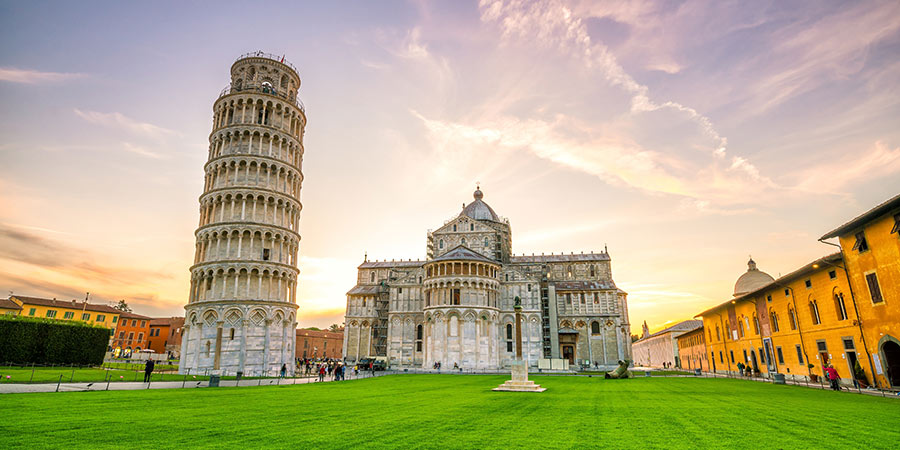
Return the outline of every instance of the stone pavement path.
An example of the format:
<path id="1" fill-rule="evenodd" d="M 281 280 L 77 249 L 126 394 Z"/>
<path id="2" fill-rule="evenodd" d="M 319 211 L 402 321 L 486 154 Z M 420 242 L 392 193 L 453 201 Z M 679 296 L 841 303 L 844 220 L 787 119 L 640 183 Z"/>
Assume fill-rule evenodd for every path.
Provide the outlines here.
<path id="1" fill-rule="evenodd" d="M 189 377 L 182 381 L 165 381 L 148 383 L 138 382 L 112 382 L 108 383 L 101 381 L 92 383 L 88 382 L 62 383 L 0 384 L 0 394 L 15 393 L 58 392 L 74 392 L 116 390 L 176 389 L 185 388 L 203 388 L 208 387 L 208 380 L 198 381 Z M 318 377 L 306 377 L 302 378 L 282 378 L 244 379 L 239 382 L 235 380 L 222 380 L 218 383 L 220 387 L 235 387 L 288 385 L 318 383 Z M 360 372 L 359 376 L 349 375 L 345 381 L 373 377 L 369 372 Z M 331 377 L 325 376 L 325 382 L 334 381 Z M 382 376 L 383 372 L 374 376 Z"/>

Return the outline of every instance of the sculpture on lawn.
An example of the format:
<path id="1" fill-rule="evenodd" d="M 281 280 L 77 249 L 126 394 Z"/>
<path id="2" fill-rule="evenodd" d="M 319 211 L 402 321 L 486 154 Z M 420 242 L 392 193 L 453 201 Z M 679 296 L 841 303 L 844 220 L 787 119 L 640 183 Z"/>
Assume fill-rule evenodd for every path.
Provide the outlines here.
<path id="1" fill-rule="evenodd" d="M 619 360 L 619 367 L 613 371 L 608 372 L 604 375 L 606 379 L 617 379 L 634 378 L 633 374 L 628 368 L 632 362 L 629 360 Z"/>

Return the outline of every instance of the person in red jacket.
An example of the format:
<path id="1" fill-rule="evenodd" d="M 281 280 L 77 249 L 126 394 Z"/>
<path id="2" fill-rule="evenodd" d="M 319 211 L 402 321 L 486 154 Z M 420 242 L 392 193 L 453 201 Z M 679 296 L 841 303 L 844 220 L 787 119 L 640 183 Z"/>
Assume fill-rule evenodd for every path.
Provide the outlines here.
<path id="1" fill-rule="evenodd" d="M 840 377 L 834 366 L 829 364 L 825 369 L 827 375 L 830 381 L 832 389 L 837 391 L 841 390 L 839 382 Z"/>

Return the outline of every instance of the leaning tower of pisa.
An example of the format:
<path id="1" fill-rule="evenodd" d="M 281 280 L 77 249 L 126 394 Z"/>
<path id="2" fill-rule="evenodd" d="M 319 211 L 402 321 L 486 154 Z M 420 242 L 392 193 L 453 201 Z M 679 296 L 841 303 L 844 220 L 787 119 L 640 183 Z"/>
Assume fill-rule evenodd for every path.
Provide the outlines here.
<path id="1" fill-rule="evenodd" d="M 196 233 L 196 249 L 182 342 L 180 369 L 182 373 L 205 373 L 232 374 L 240 370 L 247 376 L 278 373 L 283 365 L 293 374 L 296 319 L 297 256 L 300 238 L 298 231 L 301 207 L 299 199 L 302 179 L 303 138 L 306 121 L 305 110 L 297 95 L 301 80 L 295 67 L 279 56 L 258 52 L 240 56 L 231 67 L 231 82 L 220 94 L 213 107 L 213 123 L 205 172 L 203 193 L 200 197 L 200 221 Z"/>

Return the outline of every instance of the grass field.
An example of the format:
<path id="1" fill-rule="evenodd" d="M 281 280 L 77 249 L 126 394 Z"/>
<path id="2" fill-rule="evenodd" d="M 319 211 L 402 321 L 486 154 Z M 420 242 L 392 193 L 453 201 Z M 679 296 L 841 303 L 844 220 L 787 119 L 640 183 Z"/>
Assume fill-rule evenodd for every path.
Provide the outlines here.
<path id="1" fill-rule="evenodd" d="M 531 377 L 548 389 L 544 394 L 490 392 L 507 376 L 399 375 L 356 381 L 295 386 L 2 395 L 0 405 L 0 448 L 192 448 L 196 447 L 307 448 L 715 448 L 896 448 L 900 438 L 900 400 L 728 379 L 644 378 L 617 380 L 577 377 Z"/>
<path id="2" fill-rule="evenodd" d="M 61 382 L 93 382 L 106 381 L 108 376 L 111 382 L 125 381 L 143 381 L 144 370 L 106 370 L 98 368 L 82 368 L 50 367 L 37 367 L 33 370 L 27 367 L 0 367 L 0 383 L 56 383 L 62 375 Z M 156 372 L 152 376 L 152 381 L 182 381 L 183 376 L 175 374 L 164 374 Z M 196 380 L 205 380 L 209 377 L 197 376 Z"/>

